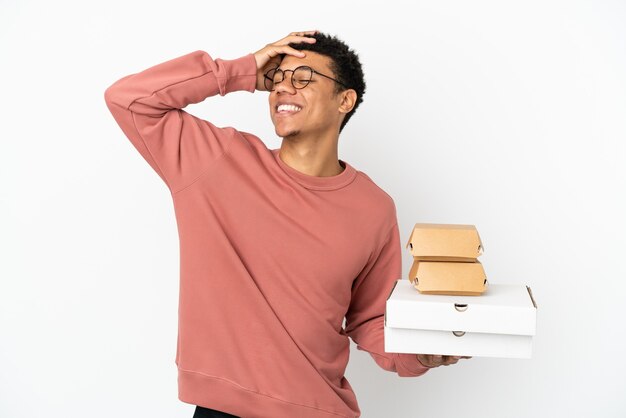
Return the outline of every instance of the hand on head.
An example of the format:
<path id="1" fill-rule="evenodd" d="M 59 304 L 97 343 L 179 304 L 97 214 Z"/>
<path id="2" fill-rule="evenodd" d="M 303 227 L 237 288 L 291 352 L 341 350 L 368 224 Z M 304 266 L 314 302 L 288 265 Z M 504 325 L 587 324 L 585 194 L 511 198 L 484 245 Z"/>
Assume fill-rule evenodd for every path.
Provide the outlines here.
<path id="1" fill-rule="evenodd" d="M 257 66 L 257 81 L 256 90 L 267 91 L 264 84 L 264 74 L 270 69 L 279 66 L 285 53 L 291 55 L 301 58 L 305 56 L 304 51 L 299 51 L 288 45 L 290 43 L 304 42 L 315 43 L 316 39 L 307 35 L 312 35 L 318 32 L 316 29 L 311 31 L 293 32 L 283 38 L 275 42 L 271 43 L 254 53 Z"/>

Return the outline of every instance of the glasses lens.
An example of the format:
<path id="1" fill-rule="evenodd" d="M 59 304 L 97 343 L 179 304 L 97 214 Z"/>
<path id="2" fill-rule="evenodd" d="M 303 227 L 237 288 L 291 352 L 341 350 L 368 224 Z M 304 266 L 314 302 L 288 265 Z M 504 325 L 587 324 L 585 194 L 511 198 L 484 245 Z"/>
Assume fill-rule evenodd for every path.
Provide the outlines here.
<path id="1" fill-rule="evenodd" d="M 300 89 L 306 87 L 311 80 L 313 73 L 311 67 L 298 67 L 293 74 L 293 78 L 292 81 L 295 88 Z"/>
<path id="2" fill-rule="evenodd" d="M 274 88 L 274 81 L 278 75 L 276 69 L 270 69 L 265 75 L 264 80 L 266 89 L 271 92 Z"/>
<path id="3" fill-rule="evenodd" d="M 273 78 L 273 83 L 280 83 L 283 79 L 283 74 L 282 70 L 274 70 L 271 76 L 272 80 Z"/>

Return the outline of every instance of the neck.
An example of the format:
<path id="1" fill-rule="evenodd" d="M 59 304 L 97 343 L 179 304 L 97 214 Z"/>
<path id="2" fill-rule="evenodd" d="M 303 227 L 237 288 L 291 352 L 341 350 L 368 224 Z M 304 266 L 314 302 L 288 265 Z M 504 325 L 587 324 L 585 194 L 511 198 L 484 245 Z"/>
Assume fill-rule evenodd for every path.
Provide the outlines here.
<path id="1" fill-rule="evenodd" d="M 308 175 L 320 177 L 324 177 L 335 176 L 341 173 L 346 167 L 341 166 L 338 160 L 338 135 L 330 136 L 325 139 L 319 140 L 309 139 L 303 138 L 298 135 L 284 137 L 280 149 L 279 156 L 283 162 L 296 170 Z"/>

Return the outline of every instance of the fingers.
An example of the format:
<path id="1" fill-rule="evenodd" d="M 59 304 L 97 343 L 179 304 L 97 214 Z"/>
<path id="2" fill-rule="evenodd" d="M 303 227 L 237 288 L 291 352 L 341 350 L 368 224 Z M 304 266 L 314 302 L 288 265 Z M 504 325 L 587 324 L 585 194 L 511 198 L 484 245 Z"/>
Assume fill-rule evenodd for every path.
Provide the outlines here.
<path id="1" fill-rule="evenodd" d="M 299 57 L 305 56 L 305 52 L 297 50 L 292 47 L 285 45 L 281 46 L 277 45 L 268 45 L 267 49 L 265 52 L 271 59 L 279 55 L 285 55 L 287 54 Z"/>
<path id="2" fill-rule="evenodd" d="M 425 366 L 430 367 L 449 366 L 447 365 L 456 364 L 460 359 L 464 358 L 466 359 L 472 357 L 466 356 L 438 355 L 419 354 L 417 356 L 419 361 Z"/>
<path id="3" fill-rule="evenodd" d="M 296 43 L 306 41 L 304 42 L 312 43 L 317 42 L 315 38 L 311 36 L 304 36 L 307 35 L 313 35 L 319 31 L 314 30 L 312 31 L 296 32 L 292 32 L 286 37 L 276 43 L 276 45 L 280 43 L 284 45 L 290 43 Z"/>
<path id="4" fill-rule="evenodd" d="M 309 35 L 313 35 L 318 32 L 320 32 L 317 30 L 311 30 L 311 31 L 293 32 L 292 32 L 288 35 L 293 36 L 303 36 L 309 34 Z"/>
<path id="5" fill-rule="evenodd" d="M 275 43 L 275 45 L 286 45 L 290 43 L 299 43 L 304 42 L 309 43 L 311 44 L 317 42 L 316 38 L 310 36 L 298 35 L 294 35 L 292 34 Z"/>
<path id="6" fill-rule="evenodd" d="M 294 43 L 306 42 L 311 44 L 316 42 L 315 38 L 303 35 L 308 34 L 314 34 L 318 31 L 314 30 L 315 31 L 293 32 L 288 36 L 272 44 L 267 45 L 267 54 L 271 59 L 279 55 L 292 55 L 298 57 L 303 57 L 306 55 L 304 51 L 297 50 L 287 44 Z"/>
<path id="7" fill-rule="evenodd" d="M 452 364 L 454 364 L 458 362 L 460 358 L 459 356 L 443 356 L 443 365 L 446 366 Z"/>

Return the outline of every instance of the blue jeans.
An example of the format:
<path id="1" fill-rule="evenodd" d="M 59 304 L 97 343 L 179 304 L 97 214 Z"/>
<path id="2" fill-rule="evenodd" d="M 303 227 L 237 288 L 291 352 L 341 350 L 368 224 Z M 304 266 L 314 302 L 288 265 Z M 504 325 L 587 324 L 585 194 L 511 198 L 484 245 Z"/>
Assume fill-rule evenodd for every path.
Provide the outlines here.
<path id="1" fill-rule="evenodd" d="M 196 406 L 196 409 L 194 413 L 193 418 L 239 418 L 237 416 L 216 410 L 212 409 L 205 408 L 200 406 Z"/>

